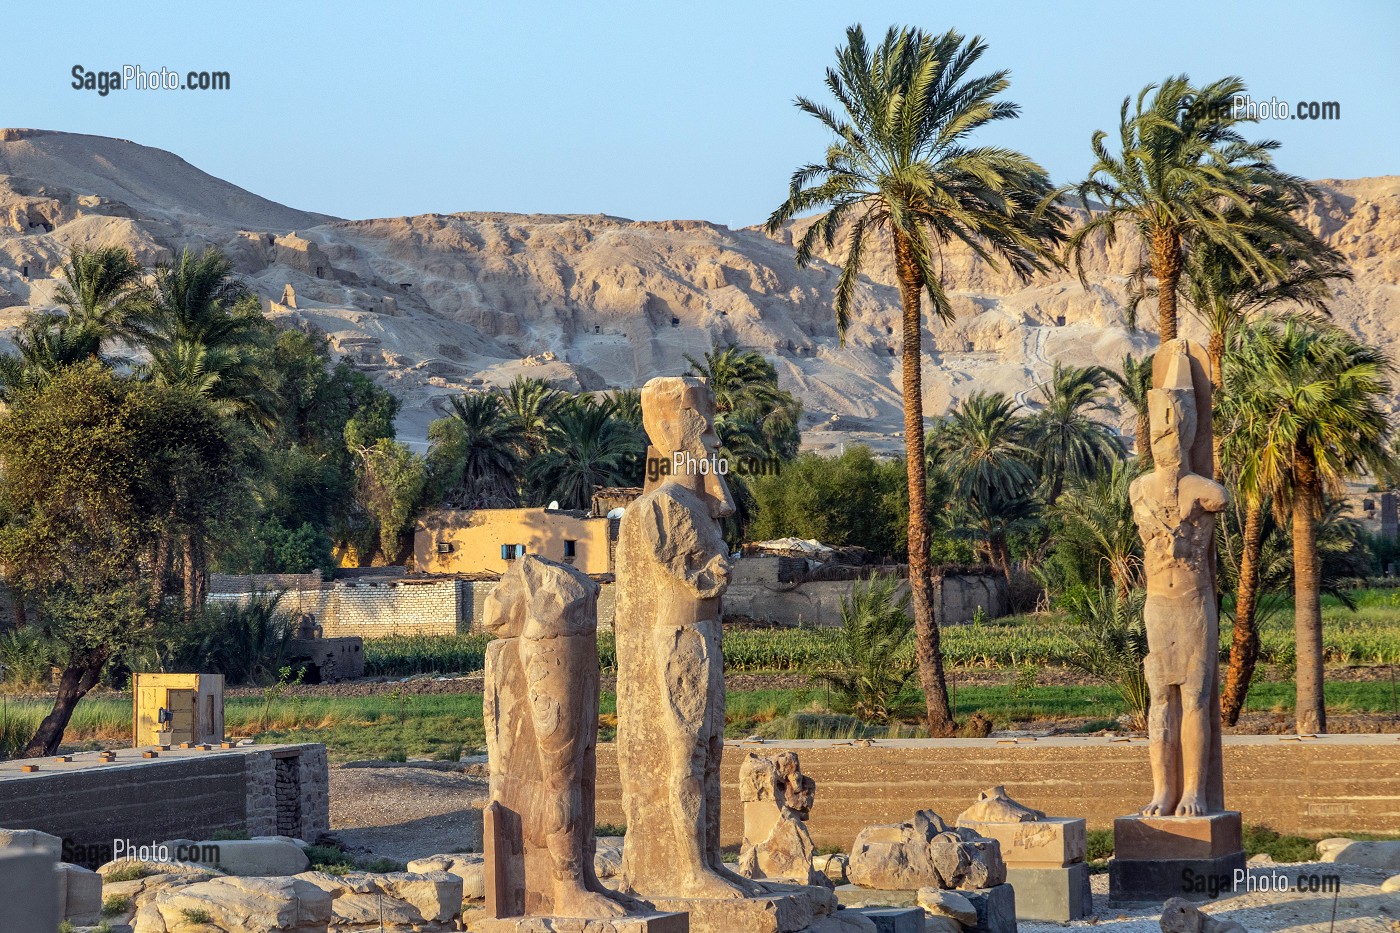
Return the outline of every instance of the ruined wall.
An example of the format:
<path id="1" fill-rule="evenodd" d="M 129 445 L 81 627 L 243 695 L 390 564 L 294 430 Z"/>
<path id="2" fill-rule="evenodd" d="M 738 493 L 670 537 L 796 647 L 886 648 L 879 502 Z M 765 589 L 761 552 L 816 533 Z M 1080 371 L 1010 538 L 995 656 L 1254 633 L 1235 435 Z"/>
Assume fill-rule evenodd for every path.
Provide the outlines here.
<path id="1" fill-rule="evenodd" d="M 321 745 L 267 746 L 226 750 L 164 750 L 157 759 L 142 759 L 138 750 L 122 750 L 112 764 L 99 764 L 94 753 L 75 755 L 72 763 L 60 764 L 45 760 L 37 774 L 20 774 L 18 762 L 0 763 L 0 825 L 8 829 L 36 829 L 62 838 L 69 853 L 86 857 L 66 859 L 83 865 L 110 849 L 115 838 L 144 845 L 179 838 L 204 840 L 220 830 L 266 836 L 282 828 L 297 830 L 289 834 L 313 842 L 330 828 L 326 749 Z M 295 772 L 295 799 L 288 797 L 289 785 L 283 784 L 281 812 L 296 812 L 296 822 L 279 821 L 278 761 Z"/>
<path id="2" fill-rule="evenodd" d="M 982 789 L 1001 783 L 1016 800 L 1055 816 L 1087 818 L 1090 829 L 1111 828 L 1113 818 L 1138 811 L 1152 796 L 1147 740 L 1114 741 L 1098 736 L 1015 741 L 990 739 L 877 740 L 867 749 L 842 741 L 770 741 L 760 744 L 725 743 L 722 773 L 722 842 L 729 845 L 742 840 L 742 807 L 738 791 L 738 770 L 749 748 L 768 756 L 784 748 L 798 752 L 803 771 L 816 781 L 817 797 L 808 826 L 817 845 L 849 848 L 863 826 L 906 820 L 918 809 L 931 808 L 950 820 L 972 803 Z M 1226 806 L 1241 811 L 1246 824 L 1263 824 L 1279 832 L 1323 836 L 1362 832 L 1400 833 L 1400 744 L 1393 735 L 1347 735 L 1301 740 L 1285 736 L 1225 736 L 1224 747 Z M 614 745 L 606 742 L 598 747 L 597 821 L 624 823 Z"/>
<path id="3" fill-rule="evenodd" d="M 398 580 L 390 582 L 336 582 L 323 616 L 317 616 L 326 637 L 353 635 L 368 638 L 410 634 L 447 635 L 468 631 L 471 615 L 466 608 L 463 581 L 447 580 Z"/>

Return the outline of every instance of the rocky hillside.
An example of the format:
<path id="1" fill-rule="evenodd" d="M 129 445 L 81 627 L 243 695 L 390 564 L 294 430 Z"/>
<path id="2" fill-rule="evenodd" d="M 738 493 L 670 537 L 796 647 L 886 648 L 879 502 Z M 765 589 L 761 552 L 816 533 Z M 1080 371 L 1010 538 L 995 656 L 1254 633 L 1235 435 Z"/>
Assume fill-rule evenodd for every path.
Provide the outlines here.
<path id="1" fill-rule="evenodd" d="M 346 221 L 281 206 L 204 173 L 170 153 L 115 139 L 34 130 L 0 130 L 0 334 L 17 326 L 29 310 L 50 305 L 65 252 L 77 244 L 126 244 L 146 263 L 167 259 L 183 246 L 217 245 L 229 253 L 274 317 L 288 326 L 316 326 L 329 334 L 336 350 L 404 398 L 403 436 L 420 442 L 450 395 L 526 373 L 583 390 L 637 384 L 654 375 L 683 371 L 685 359 L 726 341 L 760 349 L 776 363 L 784 385 L 805 400 L 807 445 L 827 449 L 858 440 L 889 449 L 900 444 L 898 298 L 887 253 L 874 252 L 843 347 L 830 310 L 837 269 L 823 261 L 806 270 L 795 269 L 789 229 L 781 237 L 694 220 L 638 223 L 615 217 L 468 213 Z M 945 276 L 960 312 L 955 324 L 934 324 L 927 335 L 926 404 L 936 414 L 976 389 L 1002 389 L 1030 402 L 1053 361 L 1118 363 L 1125 353 L 1147 351 L 1156 338 L 1124 327 L 1124 273 L 1137 261 L 1129 241 L 1092 252 L 1088 288 L 1066 272 L 1021 283 L 978 262 L 963 248 L 944 256 Z M 1323 182 L 1324 198 L 1313 206 L 1311 223 L 1350 258 L 1357 281 L 1339 288 L 1333 316 L 1371 341 L 1391 345 L 1400 328 L 1400 177 Z"/>

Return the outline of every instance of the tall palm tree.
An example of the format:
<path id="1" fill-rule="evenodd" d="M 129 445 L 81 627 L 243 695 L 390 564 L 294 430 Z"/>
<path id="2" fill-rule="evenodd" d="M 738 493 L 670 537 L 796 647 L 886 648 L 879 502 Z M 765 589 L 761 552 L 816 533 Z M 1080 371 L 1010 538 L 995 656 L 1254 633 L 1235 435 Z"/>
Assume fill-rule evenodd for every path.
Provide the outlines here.
<path id="1" fill-rule="evenodd" d="M 1340 493 L 1344 481 L 1368 471 L 1379 473 L 1392 467 L 1389 420 L 1380 403 L 1391 394 L 1392 363 L 1383 351 L 1362 344 L 1338 327 L 1296 317 L 1250 326 L 1241 342 L 1237 365 L 1226 364 L 1231 462 L 1239 469 L 1241 493 L 1252 502 L 1268 496 L 1279 519 L 1292 521 L 1296 651 L 1297 727 L 1300 732 L 1326 732 L 1323 683 L 1318 522 L 1323 516 L 1326 492 Z M 1247 517 L 1243 560 L 1257 559 L 1258 545 L 1251 548 Z M 1251 596 L 1252 587 L 1242 566 L 1241 601 Z"/>
<path id="2" fill-rule="evenodd" d="M 1102 472 L 1122 455 L 1116 439 L 1106 426 L 1090 417 L 1090 413 L 1115 411 L 1107 390 L 1110 377 L 1104 367 L 1092 366 L 1081 368 L 1055 362 L 1050 380 L 1039 387 L 1044 406 L 1029 420 L 1028 441 L 1036 456 L 1041 474 L 1041 486 L 1046 502 L 1052 506 L 1058 501 L 1066 483 L 1084 479 Z"/>
<path id="3" fill-rule="evenodd" d="M 532 457 L 543 452 L 546 448 L 551 417 L 563 398 L 562 394 L 551 387 L 542 379 L 517 376 L 508 387 L 505 394 L 506 405 L 524 433 L 526 454 Z"/>
<path id="4" fill-rule="evenodd" d="M 1152 387 L 1152 370 L 1155 354 L 1149 354 L 1137 360 L 1130 354 L 1125 354 L 1120 371 L 1107 370 L 1107 375 L 1115 384 L 1123 401 L 1131 407 L 1135 416 L 1134 441 L 1134 452 L 1141 461 L 1150 465 L 1153 460 L 1149 440 L 1149 422 L 1148 393 Z"/>
<path id="5" fill-rule="evenodd" d="M 518 483 L 525 446 L 525 432 L 498 393 L 488 392 L 454 396 L 450 401 L 453 415 L 430 426 L 430 440 L 434 443 L 429 458 L 441 475 L 447 498 L 459 506 L 471 508 L 514 506 L 519 500 Z"/>
<path id="6" fill-rule="evenodd" d="M 1003 393 L 976 392 L 968 397 L 928 434 L 925 454 L 930 460 L 938 462 L 951 481 L 954 495 L 977 517 L 986 539 L 990 557 L 1009 580 L 1011 573 L 1007 535 L 1033 513 L 1029 492 L 1035 486 L 1034 452 L 1027 444 L 1027 420 L 1017 415 L 1017 403 Z"/>
<path id="7" fill-rule="evenodd" d="M 103 343 L 114 338 L 137 344 L 146 336 L 146 322 L 149 311 L 149 296 L 142 282 L 144 271 L 131 252 L 123 247 L 108 246 L 92 248 L 75 247 L 63 269 L 63 281 L 54 298 L 71 322 L 86 325 L 96 331 Z"/>
<path id="8" fill-rule="evenodd" d="M 209 248 L 196 255 L 185 249 L 176 263 L 157 267 L 153 293 L 150 343 L 159 346 L 181 341 L 210 347 L 235 345 L 247 341 L 266 325 L 258 304 L 245 283 L 234 274 L 232 263 L 220 250 Z"/>
<path id="9" fill-rule="evenodd" d="M 599 404 L 589 400 L 567 406 L 558 412 L 551 422 L 547 447 L 543 453 L 529 461 L 527 470 L 530 486 L 541 491 L 545 499 L 558 501 L 563 508 L 585 509 L 590 506 L 594 492 L 600 487 L 621 485 L 625 481 L 628 455 L 637 453 L 637 438 L 627 423 L 614 416 L 611 405 L 606 402 Z"/>
<path id="10" fill-rule="evenodd" d="M 1053 264 L 1052 252 L 1062 241 L 1066 215 L 1051 199 L 1052 188 L 1044 169 L 1025 155 L 1005 147 L 971 145 L 969 136 L 986 125 L 1018 115 L 1018 105 L 999 97 L 1009 84 L 1007 71 L 968 76 L 987 48 L 979 38 L 966 39 L 954 30 L 936 36 L 913 28 L 890 29 L 878 47 L 870 47 L 860 26 L 851 26 L 825 81 L 841 112 L 799 96 L 797 106 L 821 122 L 835 136 L 823 161 L 802 166 L 793 174 L 788 199 L 768 218 L 770 233 L 804 212 L 829 207 L 798 240 L 796 262 L 809 265 L 819 244 L 832 251 L 839 231 L 846 241 L 834 298 L 837 327 L 844 337 L 869 238 L 885 235 L 892 244 L 902 303 L 902 381 L 909 497 L 909 568 L 919 667 L 931 735 L 946 735 L 952 727 L 939 633 L 933 609 L 925 467 L 921 344 L 925 296 L 935 317 L 947 320 L 955 315 L 941 280 L 940 254 L 945 245 L 963 244 L 994 268 L 1003 264 L 1023 280 Z"/>
<path id="11" fill-rule="evenodd" d="M 1133 517 L 1129 493 L 1130 484 L 1140 474 L 1141 462 L 1128 460 L 1115 460 L 1109 469 L 1069 485 L 1056 504 L 1055 510 L 1064 524 L 1065 532 L 1072 540 L 1083 542 L 1085 551 L 1092 556 L 1101 570 L 1106 570 L 1119 596 L 1123 597 L 1142 585 L 1142 557 L 1141 539 Z"/>
<path id="12" fill-rule="evenodd" d="M 180 387 L 208 400 L 219 414 L 244 421 L 270 431 L 277 427 L 280 401 L 259 371 L 255 360 L 243 347 L 223 345 L 208 346 L 202 343 L 177 340 L 170 343 L 161 342 L 150 349 L 151 359 L 135 369 L 136 376 L 166 387 Z"/>
<path id="13" fill-rule="evenodd" d="M 1239 77 L 1226 77 L 1198 89 L 1183 74 L 1143 88 L 1131 113 L 1132 98 L 1125 98 L 1120 112 L 1119 153 L 1113 154 L 1105 144 L 1108 134 L 1100 129 L 1091 138 L 1095 161 L 1086 179 L 1073 187 L 1086 211 L 1096 211 L 1068 238 L 1067 253 L 1084 282 L 1083 248 L 1100 234 L 1113 244 L 1122 225 L 1134 227 L 1149 256 L 1147 267 L 1157 282 L 1159 336 L 1163 343 L 1177 336 L 1179 284 L 1190 252 L 1208 242 L 1230 253 L 1255 279 L 1270 274 L 1265 245 L 1281 238 L 1276 227 L 1296 224 L 1289 211 L 1272 209 L 1283 202 L 1302 198 L 1308 190 L 1303 180 L 1279 171 L 1271 160 L 1277 141 L 1247 142 L 1236 127 L 1253 120 L 1235 113 L 1231 101 L 1247 89 Z"/>
<path id="14" fill-rule="evenodd" d="M 686 354 L 691 374 L 706 380 L 715 398 L 717 415 L 736 426 L 741 422 L 752 425 L 755 430 L 751 432 L 757 443 L 756 456 L 788 460 L 796 456 L 800 442 L 799 420 L 803 406 L 791 394 L 779 389 L 776 368 L 757 351 L 741 349 L 732 344 L 704 354 L 703 361 Z"/>

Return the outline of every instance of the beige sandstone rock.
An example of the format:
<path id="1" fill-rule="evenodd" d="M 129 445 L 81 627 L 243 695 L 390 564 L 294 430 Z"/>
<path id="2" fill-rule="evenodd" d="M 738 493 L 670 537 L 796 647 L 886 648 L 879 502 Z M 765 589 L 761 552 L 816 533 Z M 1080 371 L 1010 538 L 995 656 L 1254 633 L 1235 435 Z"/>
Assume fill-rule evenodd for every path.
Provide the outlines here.
<path id="1" fill-rule="evenodd" d="M 740 797 L 744 810 L 744 832 L 738 866 L 739 873 L 747 877 L 795 881 L 802 884 L 830 885 L 830 879 L 813 865 L 815 847 L 805 824 L 815 797 L 815 782 L 801 771 L 798 756 L 789 750 L 770 757 L 749 753 L 740 769 Z"/>
<path id="2" fill-rule="evenodd" d="M 10 850 L 41 851 L 57 862 L 62 859 L 62 840 L 58 837 L 39 831 L 26 829 L 18 830 L 0 829 L 0 851 Z"/>
<path id="3" fill-rule="evenodd" d="M 381 915 L 386 926 L 408 926 L 417 932 L 455 929 L 457 919 L 462 912 L 462 879 L 456 875 L 441 871 L 429 872 L 376 873 L 354 872 L 339 877 L 319 872 L 307 872 L 296 877 L 325 892 L 331 899 L 331 930 L 378 930 Z"/>
<path id="4" fill-rule="evenodd" d="M 1381 891 L 1387 893 L 1400 893 L 1400 875 L 1396 875 L 1388 878 L 1381 884 Z"/>
<path id="5" fill-rule="evenodd" d="M 1003 785 L 998 785 L 988 790 L 980 792 L 977 802 L 961 813 L 957 819 L 959 825 L 969 822 L 1032 822 L 1045 819 L 1046 813 L 1024 806 L 1008 796 Z"/>
<path id="6" fill-rule="evenodd" d="M 1400 841 L 1375 841 L 1326 840 L 1319 844 L 1320 858 L 1323 862 L 1354 865 L 1389 870 L 1400 870 Z M 1324 850 L 1324 842 L 1329 844 Z M 1337 845 L 1338 841 L 1346 844 Z"/>
<path id="7" fill-rule="evenodd" d="M 929 914 L 947 917 L 965 926 L 975 927 L 977 923 L 977 911 L 972 902 L 958 893 L 938 888 L 924 887 L 917 891 L 917 904 Z"/>
<path id="8" fill-rule="evenodd" d="M 330 895 L 304 879 L 287 877 L 271 878 L 220 877 L 179 887 L 162 889 L 136 912 L 132 933 L 248 933 L 326 933 L 332 916 Z"/>
<path id="9" fill-rule="evenodd" d="M 624 842 L 624 836 L 611 836 L 596 838 L 596 850 L 594 859 L 595 871 L 600 879 L 611 879 L 620 875 Z"/>
<path id="10" fill-rule="evenodd" d="M 486 909 L 489 918 L 548 916 L 596 919 L 622 917 L 633 904 L 602 886 L 594 870 L 594 798 L 599 679 L 596 633 L 597 584 L 574 568 L 531 555 L 518 558 L 487 599 L 483 627 L 494 636 L 486 651 L 484 712 L 490 767 L 490 801 L 484 819 Z"/>
<path id="11" fill-rule="evenodd" d="M 59 863 L 56 868 L 62 917 L 75 925 L 88 925 L 97 923 L 101 915 L 103 903 L 103 879 L 97 872 L 72 864 Z"/>
<path id="12" fill-rule="evenodd" d="M 997 842 L 949 825 L 931 810 L 918 811 L 910 822 L 865 827 L 857 836 L 851 851 L 848 872 L 851 882 L 862 887 L 889 890 L 913 890 L 925 887 L 974 890 L 1004 884 L 1006 871 Z"/>
<path id="13" fill-rule="evenodd" d="M 657 378 L 642 389 L 643 420 L 650 441 L 649 462 L 672 463 L 679 452 L 687 468 L 654 478 L 622 516 L 616 550 L 617 584 L 616 634 L 618 663 L 618 761 L 627 826 L 622 867 L 623 889 L 646 898 L 737 898 L 759 894 L 758 886 L 723 868 L 719 845 L 720 765 L 723 748 L 724 700 L 720 599 L 730 579 L 728 553 L 718 521 L 733 511 L 733 503 L 721 476 L 711 467 L 718 442 L 713 430 L 714 402 L 705 384 L 695 378 Z"/>
<path id="14" fill-rule="evenodd" d="M 448 872 L 462 879 L 462 901 L 479 901 L 485 898 L 484 875 L 484 855 L 479 853 L 456 853 L 430 856 L 408 862 L 406 866 L 408 873 Z"/>
<path id="15" fill-rule="evenodd" d="M 1205 351 L 1181 338 L 1161 348 L 1155 356 L 1149 402 L 1153 471 L 1133 481 L 1130 490 L 1133 514 L 1143 540 L 1147 597 L 1144 615 L 1150 651 L 1144 667 L 1151 694 L 1149 732 L 1154 792 L 1142 815 L 1199 816 L 1224 811 L 1219 704 L 1218 622 L 1215 580 L 1215 523 L 1229 500 L 1225 489 L 1213 481 L 1211 394 Z"/>
<path id="16" fill-rule="evenodd" d="M 309 860 L 301 843 L 286 836 L 268 836 L 242 840 L 196 841 L 182 839 L 170 840 L 163 844 L 169 852 L 210 853 L 209 861 L 188 862 L 219 869 L 226 874 L 247 877 L 267 877 L 296 875 L 309 869 Z"/>
<path id="17" fill-rule="evenodd" d="M 828 916 L 816 920 L 809 929 L 809 933 L 878 933 L 878 929 L 873 921 L 857 913 L 847 910 L 840 910 Z"/>

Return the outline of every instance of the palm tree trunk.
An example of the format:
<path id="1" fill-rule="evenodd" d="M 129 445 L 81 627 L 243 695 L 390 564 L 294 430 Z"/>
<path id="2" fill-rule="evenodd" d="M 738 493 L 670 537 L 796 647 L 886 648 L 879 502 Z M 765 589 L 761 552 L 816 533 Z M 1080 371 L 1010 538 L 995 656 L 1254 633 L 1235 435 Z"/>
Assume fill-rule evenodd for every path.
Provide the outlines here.
<path id="1" fill-rule="evenodd" d="M 923 283 L 909 243 L 897 231 L 895 235 L 896 260 L 903 307 L 903 334 L 902 385 L 904 401 L 907 483 L 909 499 L 908 539 L 909 579 L 915 623 L 916 649 L 920 680 L 925 696 L 929 734 L 935 737 L 950 735 L 955 726 L 949 700 L 937 621 L 934 616 L 933 587 L 930 563 L 930 539 L 924 454 L 924 426 L 921 377 L 921 307 Z"/>
<path id="2" fill-rule="evenodd" d="M 1320 578 L 1319 557 L 1316 544 L 1316 514 L 1320 486 L 1315 464 L 1307 451 L 1299 449 L 1295 451 L 1293 466 L 1295 485 L 1292 514 L 1295 608 L 1296 674 L 1296 728 L 1299 733 L 1326 733 L 1326 714 L 1323 687 L 1322 629 L 1320 603 Z"/>
<path id="3" fill-rule="evenodd" d="M 1151 451 L 1149 432 L 1150 428 L 1149 413 L 1145 410 L 1137 412 L 1134 442 L 1134 452 L 1140 457 L 1150 457 Z"/>
<path id="4" fill-rule="evenodd" d="M 106 650 L 100 650 L 90 655 L 71 661 L 61 675 L 54 706 L 41 723 L 21 755 L 24 758 L 48 757 L 58 754 L 64 733 L 78 702 L 96 685 L 107 658 Z"/>
<path id="5" fill-rule="evenodd" d="M 1179 233 L 1173 227 L 1157 227 L 1151 235 L 1152 271 L 1158 286 L 1159 330 L 1160 340 L 1163 344 L 1177 337 L 1177 290 L 1182 267 L 1181 246 Z"/>
<path id="6" fill-rule="evenodd" d="M 1210 377 L 1216 396 L 1223 392 L 1223 361 L 1225 342 L 1223 333 L 1213 331 L 1210 335 L 1207 348 L 1210 368 Z M 1224 481 L 1222 458 L 1223 439 L 1219 431 L 1214 431 L 1212 437 L 1214 470 L 1213 475 L 1214 481 L 1223 485 Z"/>
<path id="7" fill-rule="evenodd" d="M 1234 629 L 1222 702 L 1222 722 L 1230 727 L 1236 724 L 1246 699 L 1257 661 L 1260 645 L 1259 635 L 1255 623 L 1259 567 L 1258 562 L 1262 538 L 1263 520 L 1262 503 L 1251 499 L 1247 504 L 1240 563 Z"/>
<path id="8" fill-rule="evenodd" d="M 995 533 L 989 537 L 989 548 L 992 561 L 1002 572 L 1009 585 L 1011 579 L 1011 572 L 1009 554 L 1009 549 L 1005 534 Z"/>

